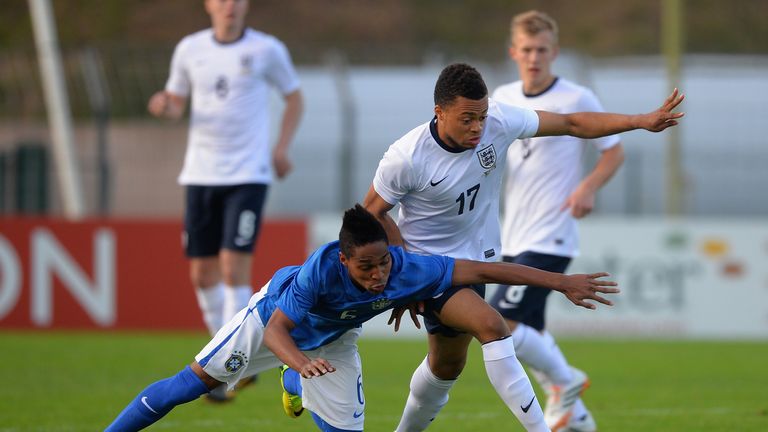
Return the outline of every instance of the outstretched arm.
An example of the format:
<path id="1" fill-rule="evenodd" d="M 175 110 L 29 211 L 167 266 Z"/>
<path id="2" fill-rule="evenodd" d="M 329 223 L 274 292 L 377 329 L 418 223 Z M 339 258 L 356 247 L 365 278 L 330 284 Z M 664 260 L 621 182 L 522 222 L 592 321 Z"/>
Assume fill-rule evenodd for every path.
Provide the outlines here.
<path id="1" fill-rule="evenodd" d="M 294 340 L 290 335 L 290 331 L 295 327 L 295 323 L 278 308 L 276 308 L 265 328 L 264 343 L 277 357 L 291 368 L 297 371 L 305 378 L 310 378 L 323 375 L 336 371 L 334 367 L 324 359 L 320 358 L 310 359 L 299 349 Z"/>
<path id="2" fill-rule="evenodd" d="M 563 293 L 573 304 L 590 309 L 595 309 L 595 305 L 584 300 L 593 300 L 606 305 L 612 306 L 612 302 L 598 295 L 598 293 L 619 293 L 618 288 L 608 288 L 618 285 L 612 281 L 600 280 L 598 279 L 609 275 L 605 273 L 583 274 L 568 275 L 550 272 L 522 265 L 502 262 L 484 262 L 456 259 L 452 280 L 452 285 L 464 285 L 486 283 L 496 283 L 510 285 L 533 285 L 548 288 Z"/>
<path id="3" fill-rule="evenodd" d="M 660 108 L 647 114 L 629 115 L 612 113 L 592 112 L 582 112 L 567 114 L 559 114 L 546 111 L 537 111 L 539 118 L 539 128 L 535 136 L 569 135 L 584 138 L 595 138 L 637 129 L 643 129 L 653 132 L 659 132 L 678 124 L 677 119 L 683 117 L 684 113 L 675 113 L 671 112 L 683 101 L 684 97 L 676 88 L 671 95 L 667 98 Z"/>

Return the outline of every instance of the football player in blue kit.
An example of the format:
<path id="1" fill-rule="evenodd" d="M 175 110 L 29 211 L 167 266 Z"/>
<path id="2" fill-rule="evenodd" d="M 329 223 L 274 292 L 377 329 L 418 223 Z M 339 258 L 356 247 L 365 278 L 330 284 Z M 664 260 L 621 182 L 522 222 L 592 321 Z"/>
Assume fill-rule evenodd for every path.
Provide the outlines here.
<path id="1" fill-rule="evenodd" d="M 345 212 L 339 240 L 320 247 L 300 266 L 291 266 L 278 270 L 264 288 L 252 296 L 247 306 L 232 318 L 195 357 L 194 361 L 174 376 L 153 383 L 139 393 L 105 430 L 110 431 L 136 431 L 153 424 L 176 406 L 193 400 L 224 383 L 232 387 L 243 377 L 285 364 L 299 373 L 304 407 L 311 412 L 321 431 L 363 431 L 365 399 L 362 393 L 362 367 L 356 344 L 362 323 L 388 310 L 442 295 L 455 286 L 479 283 L 534 284 L 561 292 L 576 305 L 592 309 L 596 306 L 588 300 L 611 305 L 600 293 L 618 293 L 615 282 L 600 279 L 605 273 L 567 275 L 547 272 L 519 265 L 455 259 L 445 256 L 412 254 L 397 246 L 390 246 L 384 228 L 377 219 L 359 204 Z M 502 317 L 481 298 L 468 290 L 461 290 L 446 302 L 440 316 L 449 321 L 452 315 L 470 313 L 476 318 L 464 329 L 481 342 L 489 379 L 505 402 L 529 430 L 547 430 L 530 382 L 515 355 L 509 329 Z"/>

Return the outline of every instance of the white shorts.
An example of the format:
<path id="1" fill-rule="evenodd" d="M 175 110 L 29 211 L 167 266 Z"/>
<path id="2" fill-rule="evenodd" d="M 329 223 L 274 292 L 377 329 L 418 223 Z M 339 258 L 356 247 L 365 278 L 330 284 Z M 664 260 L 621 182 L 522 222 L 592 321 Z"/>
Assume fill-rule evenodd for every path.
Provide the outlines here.
<path id="1" fill-rule="evenodd" d="M 362 385 L 362 367 L 357 348 L 357 340 L 363 329 L 357 328 L 346 332 L 338 339 L 317 349 L 303 352 L 310 358 L 322 357 L 336 368 L 335 372 L 319 377 L 301 380 L 303 390 L 302 397 L 303 406 L 318 415 L 329 424 L 339 429 L 356 430 L 363 430 L 365 401 Z M 210 376 L 227 384 L 230 389 L 241 379 L 269 369 L 276 368 L 283 364 L 263 343 L 264 325 L 255 305 L 266 293 L 268 284 L 250 298 L 248 307 L 239 312 L 221 328 L 209 343 L 194 358 Z"/>

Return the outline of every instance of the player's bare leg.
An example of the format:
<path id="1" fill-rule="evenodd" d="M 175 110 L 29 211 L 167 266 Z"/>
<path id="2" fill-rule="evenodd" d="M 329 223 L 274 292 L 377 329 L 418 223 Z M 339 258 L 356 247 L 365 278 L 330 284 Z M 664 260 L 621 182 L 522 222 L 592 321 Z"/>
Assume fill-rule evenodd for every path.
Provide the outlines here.
<path id="1" fill-rule="evenodd" d="M 224 287 L 222 315 L 225 321 L 229 320 L 238 312 L 247 306 L 252 295 L 251 276 L 252 254 L 228 249 L 222 249 L 219 254 L 218 262 Z M 258 375 L 242 378 L 235 386 L 235 390 L 238 391 L 256 382 Z M 210 395 L 220 396 L 224 390 L 215 389 Z M 225 395 L 224 401 L 230 400 L 235 394 L 230 392 Z"/>
<path id="2" fill-rule="evenodd" d="M 453 337 L 449 337 L 437 334 L 428 334 L 429 352 L 427 356 L 415 371 L 410 382 L 410 392 L 397 432 L 425 430 L 447 402 L 449 397 L 448 393 L 463 369 L 466 362 L 468 346 L 472 339 L 472 335 L 464 334 Z"/>
<path id="3" fill-rule="evenodd" d="M 252 254 L 226 249 L 221 249 L 219 256 L 219 262 L 223 281 L 225 286 L 224 305 L 224 317 L 225 321 L 229 319 L 246 306 L 252 294 L 251 283 L 251 272 Z"/>
<path id="4" fill-rule="evenodd" d="M 541 408 L 537 400 L 529 379 L 515 355 L 514 344 L 505 320 L 473 290 L 463 289 L 450 298 L 438 315 L 441 322 L 448 326 L 469 332 L 482 344 L 483 355 L 488 376 L 497 393 L 528 431 L 548 431 Z"/>
<path id="5" fill-rule="evenodd" d="M 219 261 L 217 256 L 212 256 L 208 257 L 194 257 L 189 259 L 190 280 L 195 288 L 197 300 L 203 316 L 203 319 L 211 336 L 215 335 L 218 330 L 225 321 L 223 314 L 224 296 L 224 288 L 221 282 L 221 275 L 219 269 Z"/>
<path id="6" fill-rule="evenodd" d="M 548 431 L 541 408 L 528 378 L 516 357 L 509 329 L 504 319 L 475 292 L 470 289 L 461 289 L 449 299 L 438 314 L 440 321 L 447 326 L 468 332 L 483 344 L 483 353 L 488 377 L 499 395 L 518 419 L 528 431 Z M 408 404 L 398 431 L 415 431 L 424 429 L 430 424 L 404 424 L 411 400 L 415 381 L 436 394 L 441 390 L 435 383 L 424 378 L 424 363 L 417 370 L 412 379 L 412 389 Z M 430 407 L 420 407 L 422 411 L 435 410 L 435 404 Z M 443 406 L 447 400 L 448 387 L 444 392 L 445 396 Z M 463 349 L 465 362 L 466 356 L 466 345 Z M 442 406 L 438 406 L 435 414 Z M 438 364 L 435 369 L 441 369 Z"/>

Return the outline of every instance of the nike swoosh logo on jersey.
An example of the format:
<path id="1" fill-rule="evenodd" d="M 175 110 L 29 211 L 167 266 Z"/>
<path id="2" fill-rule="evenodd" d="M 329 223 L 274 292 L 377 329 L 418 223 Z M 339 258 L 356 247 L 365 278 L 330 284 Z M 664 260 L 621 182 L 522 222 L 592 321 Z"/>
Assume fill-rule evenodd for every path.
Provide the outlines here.
<path id="1" fill-rule="evenodd" d="M 359 414 L 356 410 L 353 414 L 353 415 L 354 418 L 358 418 L 363 415 L 363 414 L 362 410 Z"/>
<path id="2" fill-rule="evenodd" d="M 523 407 L 521 404 L 521 408 L 524 413 L 527 413 L 532 405 L 533 402 L 535 398 L 535 394 L 527 406 Z"/>
<path id="3" fill-rule="evenodd" d="M 156 414 L 158 414 L 147 402 L 147 396 L 145 396 L 141 398 L 141 400 L 142 404 L 148 408 L 151 411 Z"/>
<path id="4" fill-rule="evenodd" d="M 433 186 L 433 187 L 438 185 L 445 180 L 448 176 L 447 174 L 445 177 L 440 180 L 436 182 L 430 181 L 430 185 Z"/>

